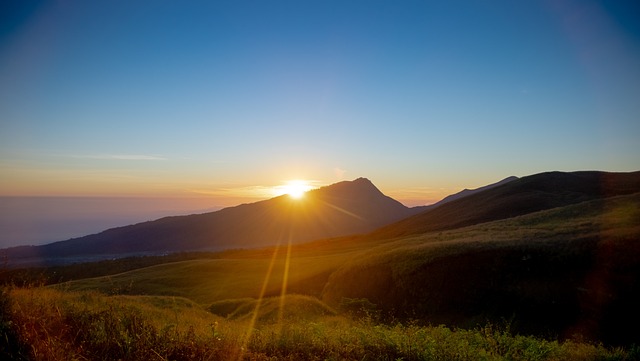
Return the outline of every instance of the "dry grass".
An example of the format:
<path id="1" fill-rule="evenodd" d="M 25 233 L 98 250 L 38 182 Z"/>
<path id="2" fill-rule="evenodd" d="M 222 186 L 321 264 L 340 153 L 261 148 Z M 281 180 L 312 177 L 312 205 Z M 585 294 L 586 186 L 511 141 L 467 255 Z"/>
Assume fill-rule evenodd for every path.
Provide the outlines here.
<path id="1" fill-rule="evenodd" d="M 224 319 L 208 313 L 192 302 L 184 299 L 167 297 L 136 297 L 108 296 L 84 292 L 63 292 L 50 289 L 15 289 L 3 294 L 9 307 L 2 314 L 11 321 L 11 329 L 15 330 L 22 351 L 3 355 L 8 359 L 57 360 L 119 359 L 126 360 L 401 360 L 631 360 L 638 356 L 638 349 L 607 349 L 602 346 L 576 341 L 557 342 L 511 334 L 507 329 L 488 326 L 472 330 L 453 330 L 443 326 L 435 327 L 419 326 L 411 324 L 379 325 L 368 319 L 358 321 L 339 316 L 323 316 L 312 322 L 289 317 L 282 322 L 257 323 L 249 330 L 249 322 Z"/>

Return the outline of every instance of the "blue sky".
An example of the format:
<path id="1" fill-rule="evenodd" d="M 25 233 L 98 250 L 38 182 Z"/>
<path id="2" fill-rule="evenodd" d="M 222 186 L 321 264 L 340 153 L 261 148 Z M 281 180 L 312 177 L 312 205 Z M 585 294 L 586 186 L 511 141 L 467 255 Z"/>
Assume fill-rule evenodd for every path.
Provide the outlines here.
<path id="1" fill-rule="evenodd" d="M 265 191 L 289 179 L 307 179 L 317 186 L 362 176 L 370 178 L 383 192 L 409 204 L 428 204 L 460 189 L 478 187 L 512 175 L 521 176 L 549 170 L 584 170 L 632 171 L 640 169 L 640 6 L 634 1 L 445 1 L 71 1 L 29 2 L 8 0 L 0 8 L 0 195 L 129 196 L 210 196 L 218 206 L 268 196 Z"/>

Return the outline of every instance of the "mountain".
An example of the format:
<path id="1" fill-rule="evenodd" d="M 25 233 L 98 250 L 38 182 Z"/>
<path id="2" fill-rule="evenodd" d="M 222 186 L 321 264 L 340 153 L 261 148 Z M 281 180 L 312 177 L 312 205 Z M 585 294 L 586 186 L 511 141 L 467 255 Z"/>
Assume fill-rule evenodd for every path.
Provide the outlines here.
<path id="1" fill-rule="evenodd" d="M 435 204 L 433 206 L 437 206 L 474 194 L 490 189 L 494 188 L 518 179 L 518 177 L 514 176 L 510 176 L 498 182 L 481 187 L 474 189 L 465 189 L 457 193 L 448 196 L 443 199 Z"/>
<path id="2" fill-rule="evenodd" d="M 413 209 L 407 207 L 380 192 L 368 179 L 360 178 L 353 181 L 345 181 L 307 192 L 304 198 L 298 200 L 285 195 L 267 200 L 223 209 L 210 213 L 162 218 L 158 220 L 110 229 L 100 233 L 35 247 L 21 247 L 5 250 L 9 259 L 32 257 L 45 258 L 96 255 L 118 255 L 145 252 L 171 252 L 201 250 L 218 250 L 228 248 L 249 248 L 289 242 L 296 243 L 318 239 L 368 232 L 416 213 Z"/>
<path id="3" fill-rule="evenodd" d="M 457 193 L 453 194 L 447 196 L 441 200 L 433 204 L 422 206 L 414 207 L 415 210 L 425 211 L 433 209 L 441 205 L 452 201 L 458 199 L 496 187 L 505 184 L 519 178 L 515 176 L 510 176 L 498 182 L 494 183 L 474 189 L 465 189 Z"/>
<path id="4" fill-rule="evenodd" d="M 623 173 L 591 171 L 581 171 L 579 172 L 546 172 L 508 181 L 499 185 L 465 195 L 460 193 L 453 196 L 453 200 L 441 202 L 438 206 L 375 231 L 376 238 L 386 238 L 446 230 L 497 220 L 504 219 L 539 211 L 578 203 L 595 199 L 640 192 L 640 171 Z"/>

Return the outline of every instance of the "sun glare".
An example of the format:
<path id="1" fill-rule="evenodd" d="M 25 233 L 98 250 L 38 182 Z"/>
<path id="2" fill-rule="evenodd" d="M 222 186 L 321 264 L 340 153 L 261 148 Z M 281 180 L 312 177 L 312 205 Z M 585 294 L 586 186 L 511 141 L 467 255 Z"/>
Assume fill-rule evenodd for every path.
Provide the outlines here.
<path id="1" fill-rule="evenodd" d="M 313 188 L 308 182 L 301 180 L 292 180 L 281 186 L 277 187 L 277 192 L 279 195 L 286 194 L 295 199 L 301 199 L 307 191 Z"/>

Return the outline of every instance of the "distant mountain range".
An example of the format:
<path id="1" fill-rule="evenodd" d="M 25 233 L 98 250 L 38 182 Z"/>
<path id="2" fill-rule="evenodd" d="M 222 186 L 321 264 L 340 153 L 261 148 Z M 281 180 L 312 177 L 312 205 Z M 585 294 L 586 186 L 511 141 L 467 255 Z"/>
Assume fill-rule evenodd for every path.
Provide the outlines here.
<path id="1" fill-rule="evenodd" d="M 473 190 L 466 190 L 450 196 L 431 206 L 410 208 L 383 194 L 368 179 L 362 178 L 338 183 L 307 192 L 303 200 L 296 200 L 286 195 L 259 202 L 231 207 L 214 212 L 184 216 L 167 217 L 152 221 L 110 229 L 100 233 L 40 246 L 15 247 L 1 251 L 10 262 L 21 259 L 46 259 L 70 257 L 111 255 L 115 257 L 139 253 L 154 253 L 260 247 L 278 244 L 302 242 L 348 235 L 368 233 L 375 238 L 387 238 L 445 230 L 497 220 L 601 198 L 640 192 L 640 172 L 612 173 L 591 171 L 587 172 L 548 172 L 521 178 L 511 177 L 490 185 Z"/>
<path id="2" fill-rule="evenodd" d="M 167 217 L 152 221 L 110 229 L 100 233 L 39 246 L 14 247 L 4 251 L 9 260 L 32 258 L 46 259 L 60 257 L 72 257 L 96 255 L 118 255 L 149 252 L 157 253 L 202 250 L 217 250 L 233 248 L 250 248 L 291 242 L 296 243 L 313 240 L 368 232 L 417 213 L 421 210 L 409 208 L 379 191 L 368 179 L 359 178 L 353 181 L 345 181 L 307 192 L 303 199 L 298 200 L 285 195 L 263 201 L 226 208 L 215 212 L 183 216 Z"/>

